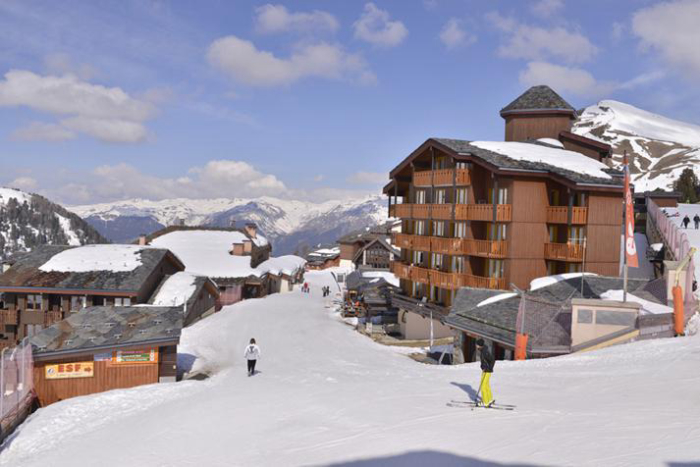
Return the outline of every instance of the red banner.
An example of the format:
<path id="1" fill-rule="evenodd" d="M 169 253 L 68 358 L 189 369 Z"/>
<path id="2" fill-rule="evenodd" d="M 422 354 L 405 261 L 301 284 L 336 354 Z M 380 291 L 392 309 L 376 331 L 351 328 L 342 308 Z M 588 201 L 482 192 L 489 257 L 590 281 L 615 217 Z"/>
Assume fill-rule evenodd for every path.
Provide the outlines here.
<path id="1" fill-rule="evenodd" d="M 628 163 L 626 154 L 625 153 L 624 164 L 624 171 L 625 211 L 626 215 L 625 228 L 625 250 L 627 265 L 631 267 L 638 267 L 638 260 L 636 246 L 634 238 L 634 227 L 635 223 L 634 212 L 634 208 L 630 184 L 630 176 Z"/>

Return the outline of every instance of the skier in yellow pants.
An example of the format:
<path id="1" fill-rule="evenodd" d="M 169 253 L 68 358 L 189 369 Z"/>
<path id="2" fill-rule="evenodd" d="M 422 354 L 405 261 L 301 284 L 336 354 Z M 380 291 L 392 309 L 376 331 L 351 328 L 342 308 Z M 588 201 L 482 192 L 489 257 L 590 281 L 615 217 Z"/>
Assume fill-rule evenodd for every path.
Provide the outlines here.
<path id="1" fill-rule="evenodd" d="M 481 401 L 484 406 L 489 407 L 495 403 L 490 386 L 490 377 L 493 372 L 495 361 L 494 357 L 487 347 L 484 344 L 483 338 L 476 341 L 477 349 L 480 353 L 481 361 L 482 376 L 478 394 L 481 394 Z M 476 402 L 478 405 L 478 400 Z"/>

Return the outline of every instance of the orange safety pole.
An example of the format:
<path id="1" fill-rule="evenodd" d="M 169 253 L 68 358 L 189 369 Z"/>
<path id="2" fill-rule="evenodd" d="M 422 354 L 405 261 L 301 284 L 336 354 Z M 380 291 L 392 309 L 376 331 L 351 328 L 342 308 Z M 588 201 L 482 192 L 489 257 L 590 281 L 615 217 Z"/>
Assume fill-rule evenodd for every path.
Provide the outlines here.
<path id="1" fill-rule="evenodd" d="M 515 360 L 526 360 L 526 351 L 528 338 L 527 334 L 516 333 L 515 352 Z"/>
<path id="2" fill-rule="evenodd" d="M 674 330 L 676 336 L 684 336 L 684 310 L 683 295 L 682 288 L 678 285 L 672 287 L 672 292 L 674 307 Z"/>

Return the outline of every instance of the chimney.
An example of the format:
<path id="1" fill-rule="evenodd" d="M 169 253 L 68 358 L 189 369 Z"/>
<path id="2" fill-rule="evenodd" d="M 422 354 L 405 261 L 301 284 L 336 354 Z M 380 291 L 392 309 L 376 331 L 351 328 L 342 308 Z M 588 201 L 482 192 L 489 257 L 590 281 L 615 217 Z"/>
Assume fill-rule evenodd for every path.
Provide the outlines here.
<path id="1" fill-rule="evenodd" d="M 147 245 L 147 238 L 145 234 L 141 234 L 138 239 L 138 245 L 143 246 Z"/>
<path id="2" fill-rule="evenodd" d="M 238 256 L 243 256 L 245 248 L 243 243 L 233 243 L 232 245 L 232 249 L 230 252 L 231 255 Z"/>
<path id="3" fill-rule="evenodd" d="M 254 223 L 247 223 L 245 226 L 245 230 L 248 235 L 252 238 L 255 239 L 257 235 L 257 225 Z"/>
<path id="4" fill-rule="evenodd" d="M 252 253 L 252 241 L 248 240 L 244 240 L 243 242 L 243 246 L 244 254 L 249 255 Z"/>

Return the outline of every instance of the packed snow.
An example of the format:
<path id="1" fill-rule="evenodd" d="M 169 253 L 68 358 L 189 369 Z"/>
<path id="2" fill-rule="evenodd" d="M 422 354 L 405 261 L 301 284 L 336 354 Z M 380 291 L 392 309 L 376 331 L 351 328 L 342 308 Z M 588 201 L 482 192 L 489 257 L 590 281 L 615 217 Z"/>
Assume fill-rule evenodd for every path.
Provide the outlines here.
<path id="1" fill-rule="evenodd" d="M 490 297 L 478 303 L 476 307 L 480 307 L 494 303 L 511 298 L 515 297 L 519 294 L 512 292 L 507 292 Z"/>
<path id="2" fill-rule="evenodd" d="M 293 255 L 284 255 L 286 256 L 273 257 L 258 265 L 257 270 L 263 273 L 267 273 L 275 275 L 283 274 L 288 276 L 292 276 L 303 270 L 306 263 L 306 260 L 300 257 Z"/>
<path id="3" fill-rule="evenodd" d="M 361 273 L 362 277 L 370 279 L 374 278 L 379 279 L 384 279 L 388 283 L 397 287 L 401 286 L 399 278 L 392 273 L 387 271 L 364 271 Z"/>
<path id="4" fill-rule="evenodd" d="M 146 247 L 142 246 L 109 244 L 110 245 L 88 245 L 67 249 L 55 255 L 48 261 L 38 268 L 43 272 L 74 272 L 78 273 L 95 271 L 126 272 L 132 271 L 142 265 L 140 252 Z"/>
<path id="5" fill-rule="evenodd" d="M 642 306 L 641 311 L 642 314 L 662 314 L 673 313 L 673 308 L 669 307 L 665 305 L 649 301 L 629 293 L 627 295 L 627 301 L 638 303 Z M 624 291 L 620 289 L 621 290 L 609 290 L 601 294 L 601 299 L 606 300 L 619 301 L 623 301 L 624 295 Z"/>
<path id="6" fill-rule="evenodd" d="M 564 149 L 564 145 L 559 140 L 552 138 L 540 138 L 536 141 L 546 144 Z"/>
<path id="7" fill-rule="evenodd" d="M 491 384 L 498 403 L 517 405 L 515 412 L 447 407 L 447 401 L 473 399 L 480 379 L 479 363 L 443 367 L 418 363 L 355 332 L 326 307 L 319 288 L 335 283 L 326 271 L 307 274 L 312 294 L 291 293 L 238 303 L 184 330 L 180 351 L 183 363 L 195 358 L 192 370 L 211 373 L 209 380 L 157 384 L 64 400 L 34 413 L 5 444 L 0 460 L 0 466 L 44 467 L 188 465 L 214 466 L 381 465 L 441 466 L 514 464 L 521 465 L 654 466 L 689 465 L 700 460 L 700 396 L 695 375 L 700 364 L 700 339 L 693 337 L 645 341 L 559 358 L 514 362 L 497 362 Z M 242 352 L 250 337 L 255 337 L 263 353 L 256 376 L 247 377 Z"/>
<path id="8" fill-rule="evenodd" d="M 175 231 L 155 238 L 151 243 L 154 247 L 166 248 L 174 252 L 185 265 L 187 272 L 197 275 L 207 276 L 213 278 L 239 277 L 260 276 L 261 272 L 251 267 L 251 256 L 235 256 L 230 254 L 234 243 L 241 243 L 248 238 L 240 232 L 234 231 L 196 230 L 186 231 Z"/>
<path id="9" fill-rule="evenodd" d="M 184 271 L 173 274 L 162 285 L 152 303 L 155 306 L 182 306 L 194 293 L 196 289 L 196 282 L 197 276 Z"/>
<path id="10" fill-rule="evenodd" d="M 547 286 L 552 285 L 556 283 L 561 281 L 579 277 L 583 275 L 590 276 L 595 276 L 598 274 L 590 273 L 565 273 L 556 275 L 546 276 L 534 279 L 530 282 L 530 286 L 529 290 L 534 291 Z"/>
<path id="11" fill-rule="evenodd" d="M 470 143 L 471 145 L 503 155 L 516 160 L 548 164 L 548 165 L 556 167 L 602 179 L 611 179 L 612 177 L 602 170 L 609 169 L 606 165 L 580 153 L 563 149 L 558 149 L 529 143 L 515 142 L 475 141 Z"/>

